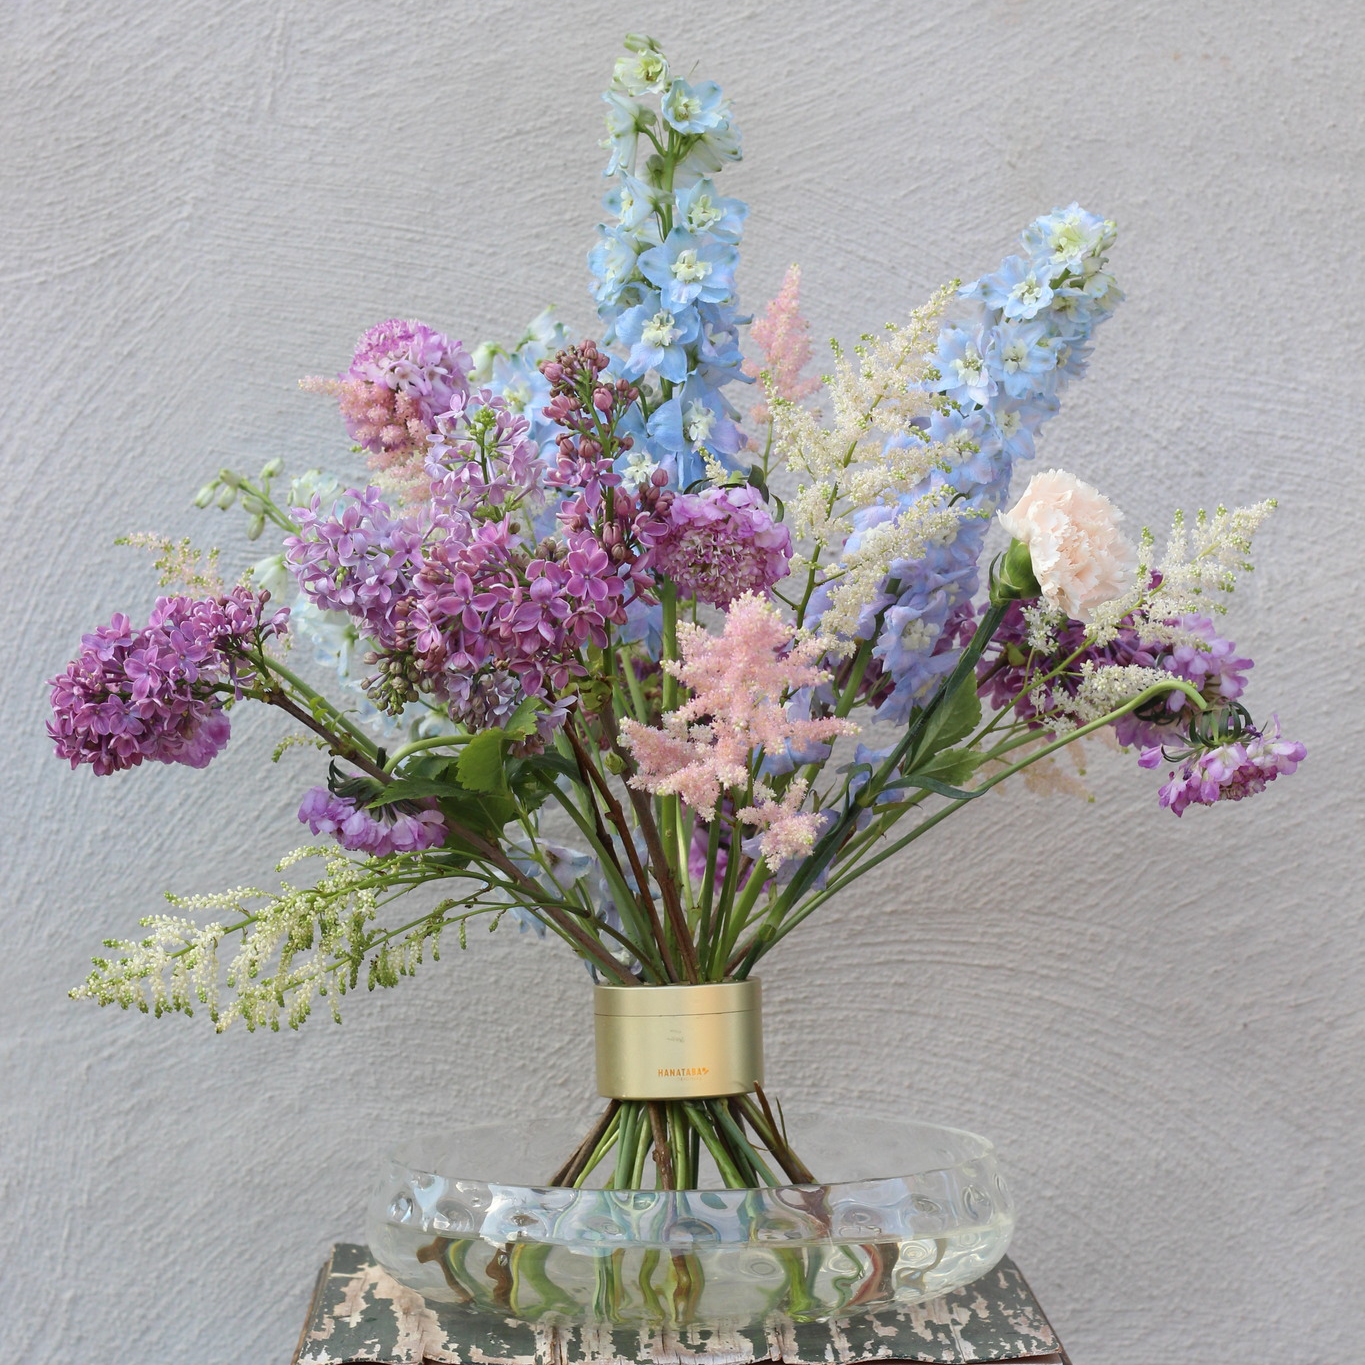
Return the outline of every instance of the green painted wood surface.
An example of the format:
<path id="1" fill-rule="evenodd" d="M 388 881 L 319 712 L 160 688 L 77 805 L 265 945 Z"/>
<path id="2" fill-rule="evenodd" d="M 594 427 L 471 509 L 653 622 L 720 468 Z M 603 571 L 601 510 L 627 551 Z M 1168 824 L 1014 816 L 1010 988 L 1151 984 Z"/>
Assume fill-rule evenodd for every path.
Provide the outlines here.
<path id="1" fill-rule="evenodd" d="M 785 1318 L 741 1332 L 700 1329 L 677 1338 L 625 1330 L 544 1328 L 426 1303 L 419 1294 L 400 1285 L 371 1261 L 366 1247 L 338 1243 L 323 1270 L 295 1358 L 295 1365 L 625 1365 L 629 1362 L 655 1362 L 659 1365 L 744 1365 L 757 1361 L 780 1361 L 795 1365 L 850 1365 L 858 1361 L 969 1362 L 1065 1362 L 1066 1356 L 1021 1274 L 1009 1259 L 961 1291 L 901 1311 L 867 1314 L 829 1324 L 796 1324 Z"/>

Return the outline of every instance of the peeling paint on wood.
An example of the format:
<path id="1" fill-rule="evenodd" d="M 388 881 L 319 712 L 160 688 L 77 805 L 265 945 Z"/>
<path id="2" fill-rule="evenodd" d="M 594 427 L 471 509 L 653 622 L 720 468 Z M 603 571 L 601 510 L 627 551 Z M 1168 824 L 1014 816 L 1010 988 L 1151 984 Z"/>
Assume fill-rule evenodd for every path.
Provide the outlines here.
<path id="1" fill-rule="evenodd" d="M 795 1323 L 783 1317 L 749 1330 L 696 1329 L 679 1337 L 604 1327 L 573 1329 L 546 1328 L 426 1303 L 419 1294 L 400 1285 L 371 1261 L 366 1248 L 353 1244 L 337 1244 L 321 1277 L 293 1365 L 627 1365 L 631 1361 L 658 1365 L 749 1365 L 766 1360 L 792 1365 L 847 1365 L 867 1361 L 942 1363 L 1029 1361 L 1039 1365 L 1066 1361 L 1066 1355 L 1018 1269 L 1008 1258 L 987 1275 L 955 1294 L 901 1311 L 867 1314 L 828 1324 Z"/>

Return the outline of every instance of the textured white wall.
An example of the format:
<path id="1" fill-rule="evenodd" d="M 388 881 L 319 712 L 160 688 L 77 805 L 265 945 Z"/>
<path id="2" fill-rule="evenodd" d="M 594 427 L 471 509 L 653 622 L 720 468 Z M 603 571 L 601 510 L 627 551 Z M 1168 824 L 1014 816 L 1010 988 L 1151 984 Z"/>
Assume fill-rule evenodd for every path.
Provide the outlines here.
<path id="1" fill-rule="evenodd" d="M 1365 1324 L 1358 1266 L 1363 1217 L 1358 762 L 1361 366 L 1362 10 L 1354 5 L 1129 3 L 527 5 L 195 0 L 9 1 L 3 57 L 4 638 L 3 1090 L 0 1094 L 0 1359 L 16 1362 L 283 1362 L 327 1242 L 359 1235 L 362 1195 L 385 1132 L 477 1114 L 582 1113 L 590 1084 L 583 974 L 563 953 L 507 934 L 473 944 L 386 997 L 354 999 L 344 1029 L 317 1018 L 299 1035 L 215 1037 L 206 1021 L 125 1016 L 64 999 L 103 934 L 127 933 L 160 893 L 257 881 L 300 834 L 292 816 L 308 762 L 266 763 L 278 722 L 243 714 L 228 752 L 205 773 L 164 769 L 99 780 L 58 767 L 42 733 L 47 678 L 112 610 L 144 614 L 155 589 L 140 555 L 110 545 L 130 528 L 232 540 L 227 522 L 188 503 L 218 465 L 282 455 L 295 470 L 343 451 L 329 408 L 295 390 L 297 375 L 342 367 L 354 335 L 380 317 L 414 314 L 470 340 L 508 335 L 549 300 L 579 329 L 592 325 L 583 262 L 601 191 L 598 94 L 627 27 L 654 31 L 679 65 L 719 79 L 735 103 L 748 157 L 725 184 L 753 204 L 741 288 L 759 305 L 799 259 L 816 334 L 848 338 L 910 307 L 943 278 L 993 267 L 1030 216 L 1076 197 L 1120 221 L 1115 265 L 1129 296 L 1046 436 L 1044 456 L 1103 486 L 1134 519 L 1162 524 L 1173 504 L 1281 498 L 1230 631 L 1258 660 L 1249 701 L 1309 744 L 1309 763 L 1255 802 L 1171 819 L 1129 759 L 1098 764 L 1095 805 L 1016 793 L 953 823 L 805 932 L 770 966 L 772 1080 L 784 1095 L 962 1123 L 997 1139 L 1025 1203 L 1016 1254 L 1079 1362 L 1334 1362 L 1354 1358 Z"/>

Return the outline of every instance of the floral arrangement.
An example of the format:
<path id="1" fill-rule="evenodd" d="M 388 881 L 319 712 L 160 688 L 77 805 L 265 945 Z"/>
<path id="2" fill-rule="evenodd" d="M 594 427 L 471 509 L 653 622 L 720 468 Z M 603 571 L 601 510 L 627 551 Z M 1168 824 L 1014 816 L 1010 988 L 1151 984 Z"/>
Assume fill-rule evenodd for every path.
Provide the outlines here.
<path id="1" fill-rule="evenodd" d="M 1274 720 L 1258 726 L 1241 702 L 1250 665 L 1217 624 L 1270 503 L 1176 519 L 1163 548 L 1147 530 L 1130 541 L 1120 513 L 1094 486 L 1056 468 L 1011 485 L 1122 296 L 1108 267 L 1116 226 L 1075 204 L 1038 217 L 999 267 L 833 354 L 828 375 L 815 378 L 795 267 L 760 320 L 741 315 L 735 281 L 747 206 L 717 189 L 716 176 L 740 157 L 740 138 L 719 87 L 676 77 L 655 42 L 631 36 L 607 92 L 608 215 L 588 258 L 601 337 L 574 341 L 545 313 L 512 345 L 474 348 L 416 321 L 386 320 L 363 334 L 345 372 L 303 386 L 336 402 L 354 453 L 286 483 L 277 459 L 253 478 L 225 469 L 199 492 L 198 505 L 243 509 L 247 536 L 278 535 L 282 544 L 232 588 L 218 580 L 216 556 L 150 537 L 166 590 L 141 628 L 123 614 L 84 637 L 79 655 L 51 684 L 56 754 L 103 777 L 151 761 L 205 767 L 228 744 L 232 708 L 250 700 L 283 710 L 297 728 L 274 755 L 314 765 L 297 814 L 315 840 L 283 860 L 284 885 L 178 897 L 133 940 L 111 942 L 76 996 L 160 1013 L 205 1008 L 218 1027 L 297 1026 L 322 999 L 334 1015 L 350 990 L 391 986 L 479 918 L 560 938 L 604 984 L 744 980 L 797 927 L 873 868 L 1015 775 L 1055 771 L 1054 754 L 1101 735 L 1169 774 L 1157 798 L 1174 813 L 1258 794 L 1305 757 Z M 752 1097 L 672 1103 L 615 1101 L 554 1180 L 577 1185 L 605 1161 L 615 1186 L 695 1183 L 702 1149 L 732 1186 L 810 1179 L 761 1089 Z M 331 696 L 317 685 L 319 662 L 336 670 Z M 438 887 L 416 910 L 405 893 Z"/>

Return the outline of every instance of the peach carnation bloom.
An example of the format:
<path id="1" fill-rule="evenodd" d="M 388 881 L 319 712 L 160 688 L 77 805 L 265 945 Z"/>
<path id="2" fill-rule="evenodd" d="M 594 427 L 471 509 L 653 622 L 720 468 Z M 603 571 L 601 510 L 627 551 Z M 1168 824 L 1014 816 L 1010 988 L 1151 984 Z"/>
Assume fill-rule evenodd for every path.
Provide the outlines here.
<path id="1" fill-rule="evenodd" d="M 1033 476 L 1020 500 L 1007 512 L 998 513 L 1000 522 L 1010 535 L 1028 547 L 1035 577 L 1049 606 L 1087 625 L 1095 608 L 1127 591 L 1135 564 L 1134 551 L 1116 527 L 1123 516 L 1099 490 L 1063 470 L 1052 469 Z"/>

